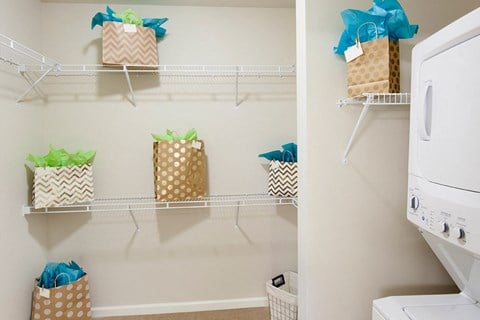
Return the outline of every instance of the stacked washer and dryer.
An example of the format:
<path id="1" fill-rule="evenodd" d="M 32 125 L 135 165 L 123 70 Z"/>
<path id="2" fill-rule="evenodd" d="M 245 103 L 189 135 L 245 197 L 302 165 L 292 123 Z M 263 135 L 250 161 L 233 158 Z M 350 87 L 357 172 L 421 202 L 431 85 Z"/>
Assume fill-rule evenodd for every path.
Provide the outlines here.
<path id="1" fill-rule="evenodd" d="M 462 292 L 458 294 L 387 297 L 373 301 L 373 320 L 480 320 L 480 44 L 480 7 L 415 46 L 412 56 L 412 88 L 408 193 L 408 220 L 416 226 Z"/>

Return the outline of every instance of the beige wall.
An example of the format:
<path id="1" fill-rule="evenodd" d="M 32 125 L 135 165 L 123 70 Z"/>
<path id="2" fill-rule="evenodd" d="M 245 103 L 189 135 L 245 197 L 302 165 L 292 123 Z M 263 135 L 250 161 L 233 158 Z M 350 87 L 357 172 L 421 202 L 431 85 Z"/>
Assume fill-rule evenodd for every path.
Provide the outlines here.
<path id="1" fill-rule="evenodd" d="M 296 140 L 295 84 L 293 79 L 241 79 L 240 98 L 247 98 L 238 109 L 234 109 L 234 81 L 223 78 L 157 78 L 153 75 L 131 76 L 139 106 L 137 111 L 122 97 L 126 92 L 125 78 L 120 76 L 52 78 L 44 87 L 51 97 L 44 110 L 46 119 L 43 150 L 47 149 L 47 143 L 72 149 L 94 149 L 98 151 L 94 166 L 97 197 L 150 196 L 153 191 L 150 133 L 170 128 L 182 131 L 194 126 L 205 143 L 209 168 L 210 194 L 263 193 L 266 187 L 266 173 L 263 161 L 257 158 L 257 153 L 277 148 L 284 143 Z M 257 207 L 240 209 L 240 231 L 234 228 L 236 209 L 173 211 L 168 214 L 141 213 L 137 215 L 142 230 L 136 235 L 129 214 L 91 215 L 66 215 L 49 217 L 49 258 L 53 260 L 76 259 L 90 274 L 93 306 L 100 307 L 265 297 L 265 280 L 283 271 L 296 268 L 296 210 L 292 208 Z M 293 9 L 140 6 L 135 6 L 140 15 L 151 17 L 167 17 L 171 20 L 165 24 L 169 34 L 159 44 L 159 60 L 161 64 L 293 64 L 295 60 L 295 22 Z M 72 5 L 43 3 L 42 10 L 43 51 L 64 63 L 99 63 L 101 28 L 89 30 L 90 19 L 98 11 L 104 11 L 104 5 Z M 115 5 L 114 9 L 121 11 L 127 6 Z"/>
<path id="2" fill-rule="evenodd" d="M 45 250 L 46 240 L 46 220 L 39 218 L 24 218 L 21 214 L 21 205 L 27 203 L 27 175 L 24 167 L 26 154 L 30 152 L 35 152 L 39 150 L 38 146 L 42 143 L 40 136 L 40 128 L 42 121 L 41 108 L 37 100 L 16 105 L 16 98 L 27 89 L 27 85 L 14 69 L 1 62 L 0 67 L 0 135 L 2 135 L 0 169 L 0 202 L 2 206 L 0 212 L 2 219 L 0 225 L 0 243 L 2 284 L 0 288 L 0 307 L 3 319 L 29 319 L 32 286 L 34 278 L 38 275 L 45 262 L 46 254 Z M 40 3 L 36 0 L 24 0 L 16 1 L 0 0 L 0 33 L 13 37 L 24 43 L 34 47 L 40 47 L 40 33 L 36 34 L 32 33 L 40 24 Z"/>
<path id="3" fill-rule="evenodd" d="M 372 299 L 390 295 L 432 293 L 444 292 L 453 288 L 453 283 L 413 226 L 408 223 L 405 216 L 406 204 L 409 109 L 405 107 L 376 109 L 370 112 L 354 144 L 346 166 L 341 161 L 343 152 L 360 112 L 361 108 L 352 106 L 341 109 L 336 108 L 336 101 L 346 95 L 345 62 L 331 52 L 343 28 L 339 12 L 346 8 L 368 7 L 367 1 L 300 1 L 297 5 L 299 83 L 298 130 L 302 173 L 299 215 L 299 231 L 300 319 L 370 319 Z M 409 93 L 410 55 L 413 45 L 436 30 L 478 6 L 478 1 L 422 1 L 404 0 L 402 3 L 412 22 L 420 24 L 420 33 L 414 39 L 401 42 L 402 90 Z"/>

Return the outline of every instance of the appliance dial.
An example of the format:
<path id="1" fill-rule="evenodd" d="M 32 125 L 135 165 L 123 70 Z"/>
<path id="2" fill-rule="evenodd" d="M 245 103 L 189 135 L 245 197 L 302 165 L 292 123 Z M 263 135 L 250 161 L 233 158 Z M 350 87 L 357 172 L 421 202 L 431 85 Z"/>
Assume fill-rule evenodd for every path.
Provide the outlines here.
<path id="1" fill-rule="evenodd" d="M 453 232 L 453 236 L 458 239 L 464 239 L 465 237 L 465 231 L 461 228 L 454 228 Z"/>
<path id="2" fill-rule="evenodd" d="M 413 195 L 410 199 L 410 208 L 414 210 L 417 210 L 419 208 L 420 202 L 418 197 Z"/>
<path id="3" fill-rule="evenodd" d="M 449 231 L 449 225 L 445 222 L 441 222 L 437 224 L 437 231 L 441 233 L 445 233 Z"/>

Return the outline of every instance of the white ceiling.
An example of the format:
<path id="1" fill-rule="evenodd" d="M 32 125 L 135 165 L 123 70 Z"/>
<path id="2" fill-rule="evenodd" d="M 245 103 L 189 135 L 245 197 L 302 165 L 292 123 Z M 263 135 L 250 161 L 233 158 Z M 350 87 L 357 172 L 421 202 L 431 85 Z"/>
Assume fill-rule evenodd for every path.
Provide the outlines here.
<path id="1" fill-rule="evenodd" d="M 135 0 L 109 0 L 108 4 L 135 4 L 156 5 L 179 6 L 205 6 L 228 7 L 254 7 L 277 8 L 295 8 L 295 0 Z M 106 4 L 105 0 L 40 0 L 43 2 L 72 3 L 91 3 Z"/>

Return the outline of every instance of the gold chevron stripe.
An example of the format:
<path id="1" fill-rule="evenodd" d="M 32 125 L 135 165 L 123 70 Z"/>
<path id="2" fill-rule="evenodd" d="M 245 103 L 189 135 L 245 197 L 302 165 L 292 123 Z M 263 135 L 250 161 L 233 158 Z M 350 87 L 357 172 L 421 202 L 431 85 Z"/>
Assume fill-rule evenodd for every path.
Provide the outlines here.
<path id="1" fill-rule="evenodd" d="M 155 35 L 153 29 L 137 26 L 137 32 L 132 33 L 128 33 L 124 31 L 122 23 L 112 22 L 105 22 L 103 26 L 102 53 L 102 60 L 104 64 L 120 65 L 127 64 L 152 65 L 158 65 L 158 58 L 157 45 Z"/>
<path id="2" fill-rule="evenodd" d="M 93 178 L 93 171 L 91 165 L 83 165 L 81 166 L 60 167 L 48 168 L 35 168 L 34 174 L 33 193 L 33 205 L 36 209 L 40 208 L 60 206 L 93 201 L 94 197 Z"/>

